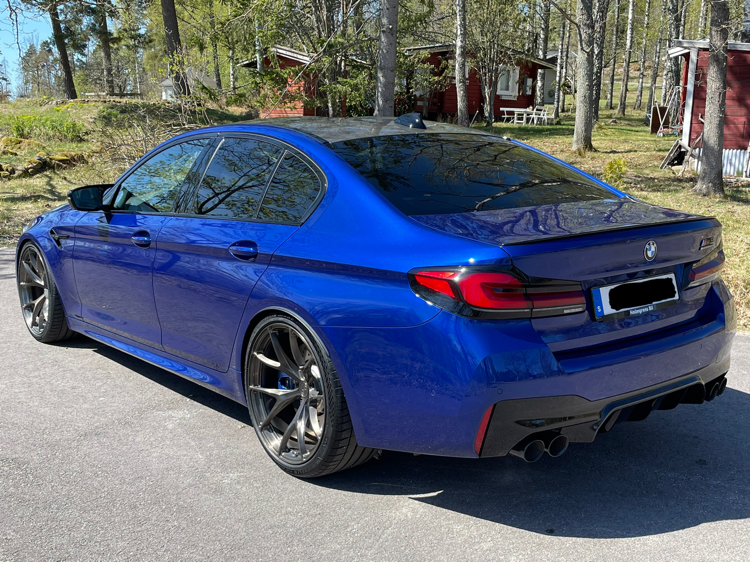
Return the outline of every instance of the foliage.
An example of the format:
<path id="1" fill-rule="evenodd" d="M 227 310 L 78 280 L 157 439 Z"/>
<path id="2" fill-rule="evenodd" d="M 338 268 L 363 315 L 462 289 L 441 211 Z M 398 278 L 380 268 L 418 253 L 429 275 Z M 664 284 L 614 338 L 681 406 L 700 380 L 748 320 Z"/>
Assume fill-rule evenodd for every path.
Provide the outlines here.
<path id="1" fill-rule="evenodd" d="M 0 131 L 8 136 L 24 139 L 34 139 L 40 141 L 60 141 L 75 142 L 83 140 L 84 127 L 81 123 L 66 116 L 30 115 L 15 115 L 0 119 Z"/>
<path id="2" fill-rule="evenodd" d="M 606 162 L 603 167 L 603 180 L 610 185 L 614 187 L 622 187 L 624 178 L 627 172 L 627 167 L 625 159 L 621 157 L 617 157 Z"/>

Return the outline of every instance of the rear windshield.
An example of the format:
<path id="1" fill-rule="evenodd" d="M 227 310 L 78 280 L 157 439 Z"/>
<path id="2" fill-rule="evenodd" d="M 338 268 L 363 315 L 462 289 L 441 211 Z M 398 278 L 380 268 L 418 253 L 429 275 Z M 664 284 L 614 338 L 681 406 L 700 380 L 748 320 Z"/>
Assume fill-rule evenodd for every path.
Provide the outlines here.
<path id="1" fill-rule="evenodd" d="M 362 175 L 397 208 L 406 215 L 428 215 L 473 212 L 592 200 L 618 199 L 614 193 L 549 158 L 499 138 L 458 133 L 387 136 L 350 140 L 333 144 L 332 148 Z"/>

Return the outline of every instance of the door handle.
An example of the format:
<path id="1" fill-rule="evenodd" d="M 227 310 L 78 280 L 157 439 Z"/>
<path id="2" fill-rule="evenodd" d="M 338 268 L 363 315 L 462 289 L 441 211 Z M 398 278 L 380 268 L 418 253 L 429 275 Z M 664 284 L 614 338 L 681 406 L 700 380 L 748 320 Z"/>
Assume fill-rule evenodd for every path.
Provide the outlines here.
<path id="1" fill-rule="evenodd" d="M 142 248 L 146 248 L 150 247 L 151 243 L 151 239 L 150 234 L 146 231 L 138 231 L 132 235 L 131 239 L 134 245 Z"/>
<path id="2" fill-rule="evenodd" d="M 257 258 L 259 250 L 256 242 L 244 240 L 236 242 L 229 246 L 228 251 L 235 257 L 244 261 L 255 261 Z"/>

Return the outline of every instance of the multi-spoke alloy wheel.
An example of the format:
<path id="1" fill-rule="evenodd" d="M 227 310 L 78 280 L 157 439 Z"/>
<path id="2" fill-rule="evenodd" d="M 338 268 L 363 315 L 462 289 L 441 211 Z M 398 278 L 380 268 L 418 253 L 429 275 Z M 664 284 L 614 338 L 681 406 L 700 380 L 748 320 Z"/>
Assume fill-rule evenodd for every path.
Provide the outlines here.
<path id="1" fill-rule="evenodd" d="M 17 281 L 23 316 L 30 333 L 38 340 L 47 343 L 66 339 L 71 336 L 73 332 L 69 330 L 63 309 L 55 283 L 49 272 L 47 263 L 41 251 L 38 247 L 31 243 L 27 243 L 22 249 L 18 260 Z"/>
<path id="2" fill-rule="evenodd" d="M 49 292 L 46 282 L 46 269 L 44 261 L 35 247 L 29 244 L 24 248 L 19 262 L 18 281 L 19 292 L 21 300 L 23 315 L 28 329 L 35 335 L 41 336 L 46 328 L 49 317 Z"/>
<path id="3" fill-rule="evenodd" d="M 299 321 L 280 315 L 269 317 L 261 321 L 252 334 L 245 361 L 247 401 L 252 421 L 262 445 L 276 463 L 292 475 L 303 477 L 319 476 L 360 464 L 373 456 L 374 450 L 357 446 L 346 404 L 337 375 L 324 348 Z"/>

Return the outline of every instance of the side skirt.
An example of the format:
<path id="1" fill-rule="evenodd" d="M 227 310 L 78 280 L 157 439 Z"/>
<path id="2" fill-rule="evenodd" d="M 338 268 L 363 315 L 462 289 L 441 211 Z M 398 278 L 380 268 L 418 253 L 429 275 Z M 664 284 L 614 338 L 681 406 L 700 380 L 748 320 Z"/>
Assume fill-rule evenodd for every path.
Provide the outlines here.
<path id="1" fill-rule="evenodd" d="M 70 328 L 99 342 L 114 348 L 146 362 L 189 380 L 242 404 L 247 406 L 242 383 L 242 378 L 240 373 L 232 369 L 224 373 L 215 371 L 123 337 L 78 319 L 67 316 L 67 320 Z"/>

